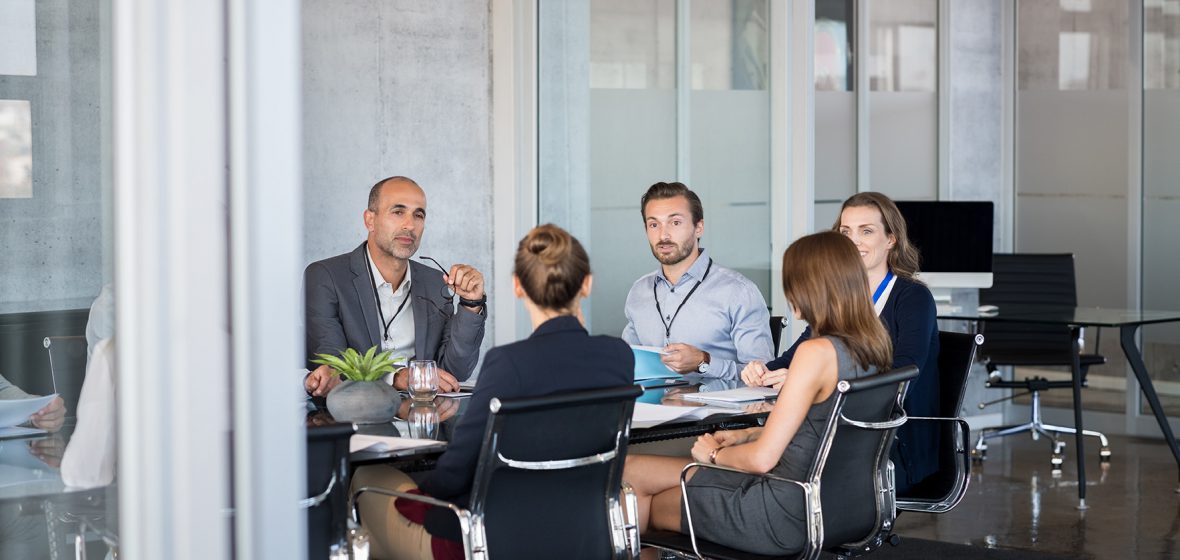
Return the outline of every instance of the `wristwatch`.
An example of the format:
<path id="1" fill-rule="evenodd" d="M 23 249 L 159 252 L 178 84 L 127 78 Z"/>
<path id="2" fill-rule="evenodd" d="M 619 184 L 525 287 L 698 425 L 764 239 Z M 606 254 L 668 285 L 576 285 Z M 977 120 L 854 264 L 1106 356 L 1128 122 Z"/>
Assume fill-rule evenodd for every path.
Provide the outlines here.
<path id="1" fill-rule="evenodd" d="M 476 307 L 480 308 L 480 312 L 485 311 L 488 298 L 486 292 L 480 299 L 476 300 L 472 300 L 464 298 L 461 295 L 459 298 L 459 303 L 466 307 Z"/>
<path id="2" fill-rule="evenodd" d="M 705 374 L 708 373 L 710 365 L 710 356 L 708 352 L 702 351 L 704 355 L 703 361 L 697 366 L 696 371 L 699 373 Z"/>

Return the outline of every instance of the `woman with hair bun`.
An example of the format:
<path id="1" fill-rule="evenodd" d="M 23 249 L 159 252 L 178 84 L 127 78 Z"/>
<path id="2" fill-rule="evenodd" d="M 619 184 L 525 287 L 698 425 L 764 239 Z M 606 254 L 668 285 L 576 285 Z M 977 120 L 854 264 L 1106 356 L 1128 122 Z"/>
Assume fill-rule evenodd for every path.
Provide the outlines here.
<path id="1" fill-rule="evenodd" d="M 471 399 L 435 469 L 416 485 L 408 476 L 386 465 L 359 468 L 352 487 L 371 485 L 430 495 L 466 508 L 486 427 L 490 399 L 532 397 L 560 392 L 620 386 L 634 383 L 634 356 L 628 344 L 611 336 L 590 336 L 582 322 L 581 301 L 591 293 L 592 278 L 588 255 L 578 240 L 558 226 L 547 224 L 533 228 L 519 243 L 513 270 L 513 292 L 526 306 L 534 331 L 527 339 L 491 349 L 486 355 Z M 438 511 L 407 500 L 394 501 L 371 493 L 360 496 L 361 519 L 369 529 L 375 558 L 462 558 L 454 515 L 446 510 Z"/>

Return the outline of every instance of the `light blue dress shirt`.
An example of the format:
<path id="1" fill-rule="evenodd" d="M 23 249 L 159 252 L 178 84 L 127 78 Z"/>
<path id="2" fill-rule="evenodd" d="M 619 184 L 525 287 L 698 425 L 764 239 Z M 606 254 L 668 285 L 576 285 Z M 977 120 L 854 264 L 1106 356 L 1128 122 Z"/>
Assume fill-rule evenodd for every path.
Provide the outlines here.
<path id="1" fill-rule="evenodd" d="M 625 313 L 628 322 L 621 337 L 631 345 L 661 346 L 671 343 L 688 344 L 710 353 L 709 377 L 739 379 L 742 368 L 751 361 L 764 359 L 773 354 L 769 323 L 770 316 L 764 299 L 754 283 L 739 273 L 713 262 L 709 268 L 710 256 L 702 249 L 695 262 L 674 286 L 664 275 L 661 268 L 638 279 L 633 285 L 626 300 Z M 696 283 L 704 279 L 676 316 L 677 309 Z M 664 316 L 662 321 L 656 305 L 656 297 Z M 671 322 L 670 334 L 666 334 L 664 326 Z"/>

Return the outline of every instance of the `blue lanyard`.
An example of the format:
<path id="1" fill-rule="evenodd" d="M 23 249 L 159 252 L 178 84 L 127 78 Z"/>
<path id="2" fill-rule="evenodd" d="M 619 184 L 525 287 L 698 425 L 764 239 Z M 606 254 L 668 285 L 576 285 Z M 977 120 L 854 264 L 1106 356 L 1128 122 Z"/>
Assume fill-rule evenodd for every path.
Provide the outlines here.
<path id="1" fill-rule="evenodd" d="M 873 301 L 874 305 L 876 304 L 884 292 L 886 288 L 894 276 L 890 269 L 887 274 L 883 280 L 876 289 L 873 295 Z"/>

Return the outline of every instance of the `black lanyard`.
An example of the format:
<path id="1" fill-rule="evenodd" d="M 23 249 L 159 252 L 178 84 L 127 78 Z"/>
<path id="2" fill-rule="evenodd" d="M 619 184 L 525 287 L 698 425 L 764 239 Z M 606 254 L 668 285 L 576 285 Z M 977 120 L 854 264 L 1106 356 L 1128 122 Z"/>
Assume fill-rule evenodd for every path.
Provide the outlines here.
<path id="1" fill-rule="evenodd" d="M 710 271 L 713 260 L 710 258 L 703 276 L 696 283 L 680 303 L 670 320 L 666 321 L 660 305 L 656 289 L 658 284 L 658 276 L 656 282 L 653 283 L 653 297 L 661 322 L 665 327 L 666 334 L 665 341 L 669 340 L 671 328 L 679 313 L 689 299 L 695 292 L 707 277 Z"/>
<path id="2" fill-rule="evenodd" d="M 388 330 L 396 318 L 404 308 L 410 296 L 407 285 L 407 292 L 402 302 L 388 322 L 385 322 L 377 286 L 372 270 L 373 266 L 367 247 L 367 241 L 366 243 L 365 252 L 368 265 L 368 270 L 379 315 L 383 328 L 384 341 L 389 341 L 389 337 Z M 409 265 L 407 261 L 407 274 Z"/>

